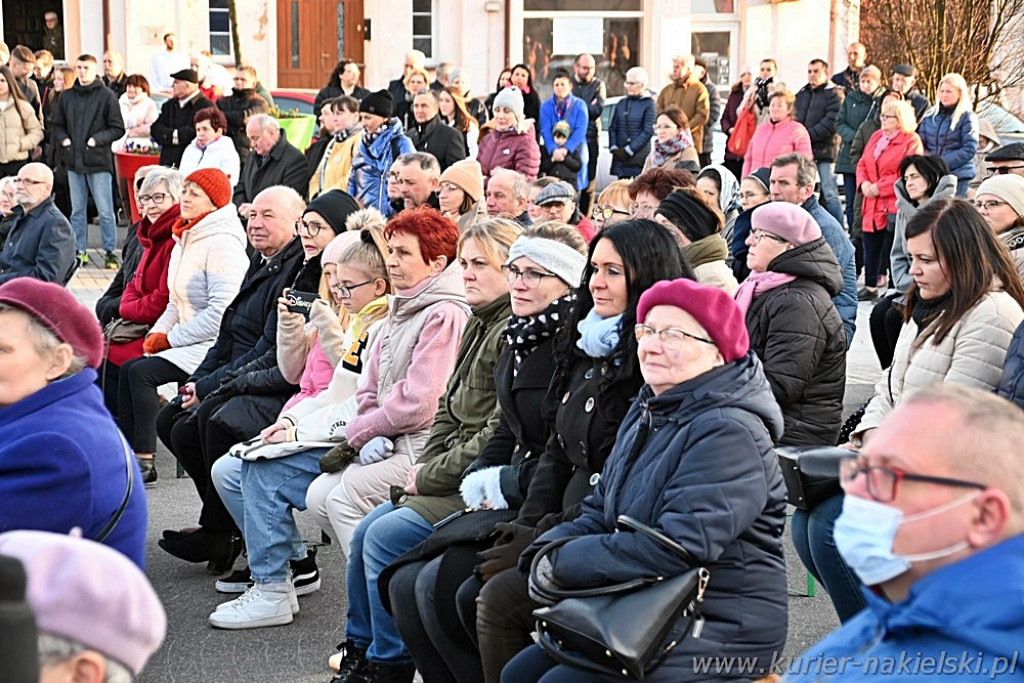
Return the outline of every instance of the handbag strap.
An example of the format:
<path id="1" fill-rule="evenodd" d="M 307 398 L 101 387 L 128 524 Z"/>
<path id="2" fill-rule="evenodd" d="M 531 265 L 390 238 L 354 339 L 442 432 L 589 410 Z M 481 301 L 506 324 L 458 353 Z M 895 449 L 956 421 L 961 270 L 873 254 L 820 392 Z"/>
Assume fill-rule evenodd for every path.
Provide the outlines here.
<path id="1" fill-rule="evenodd" d="M 132 459 L 133 455 L 123 434 L 118 429 L 118 434 L 121 440 L 125 458 L 127 480 L 126 491 L 120 504 L 106 524 L 100 531 L 94 539 L 94 541 L 101 543 L 107 538 L 117 525 L 123 516 L 129 503 L 134 487 L 134 473 L 132 467 Z"/>

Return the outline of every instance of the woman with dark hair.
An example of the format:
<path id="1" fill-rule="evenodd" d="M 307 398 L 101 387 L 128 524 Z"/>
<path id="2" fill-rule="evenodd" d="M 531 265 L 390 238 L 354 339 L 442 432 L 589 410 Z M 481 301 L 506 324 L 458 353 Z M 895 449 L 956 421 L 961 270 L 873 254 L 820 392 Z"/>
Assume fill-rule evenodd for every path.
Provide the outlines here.
<path id="1" fill-rule="evenodd" d="M 904 158 L 899 165 L 900 178 L 894 185 L 897 213 L 890 258 L 891 281 L 890 288 L 874 307 L 870 319 L 872 341 L 882 368 L 888 368 L 891 363 L 897 339 L 903 324 L 903 299 L 913 280 L 909 273 L 910 260 L 907 250 L 905 232 L 908 221 L 922 208 L 934 200 L 955 197 L 957 178 L 950 173 L 944 161 L 938 156 L 913 155 Z"/>
<path id="2" fill-rule="evenodd" d="M 197 110 L 193 119 L 196 136 L 183 152 L 180 167 L 182 173 L 186 176 L 196 170 L 203 168 L 219 168 L 228 178 L 234 187 L 240 178 L 240 158 L 232 139 L 225 134 L 227 129 L 227 118 L 218 107 L 210 107 Z"/>
<path id="3" fill-rule="evenodd" d="M 332 99 L 345 95 L 353 97 L 360 101 L 370 92 L 365 88 L 359 86 L 360 68 L 357 62 L 347 59 L 342 59 L 336 64 L 329 77 L 327 85 L 318 91 L 315 97 L 313 111 L 318 120 L 325 102 Z"/>
<path id="4" fill-rule="evenodd" d="M 903 312 L 904 320 L 892 363 L 877 383 L 874 394 L 847 447 L 861 449 L 886 415 L 915 393 L 937 382 L 994 390 L 999 384 L 1008 348 L 1015 329 L 1024 318 L 1024 287 L 1007 251 L 975 209 L 968 202 L 941 198 L 920 209 L 906 225 L 907 250 L 912 260 L 910 283 Z M 831 531 L 842 508 L 842 494 L 820 503 L 810 514 L 799 510 L 793 521 L 793 541 L 804 565 L 824 584 L 842 621 L 846 621 L 866 605 L 860 582 L 874 583 L 875 577 L 856 577 L 837 552 Z"/>
<path id="5" fill-rule="evenodd" d="M 656 168 L 672 170 L 684 170 L 695 173 L 699 170 L 699 156 L 695 147 L 687 115 L 678 107 L 672 106 L 658 113 L 654 127 L 655 137 L 649 154 L 643 165 L 643 172 Z"/>
<path id="6" fill-rule="evenodd" d="M 438 93 L 438 104 L 439 112 L 442 122 L 457 129 L 463 135 L 468 153 L 468 158 L 475 159 L 477 155 L 479 135 L 479 122 L 468 112 L 466 100 L 462 96 L 458 87 L 454 86 L 448 86 Z"/>
<path id="7" fill-rule="evenodd" d="M 125 91 L 118 100 L 123 121 L 126 132 L 124 137 L 114 143 L 112 149 L 117 152 L 130 143 L 148 146 L 152 145 L 150 134 L 150 126 L 159 117 L 159 110 L 154 101 L 150 96 L 150 88 L 147 79 L 142 74 L 130 74 L 125 81 Z"/>
<path id="8" fill-rule="evenodd" d="M 511 83 L 512 68 L 504 67 L 500 73 L 496 82 L 495 90 L 487 96 L 484 104 L 487 111 L 488 117 L 493 117 L 493 102 L 498 93 L 500 92 Z"/>
<path id="9" fill-rule="evenodd" d="M 523 95 L 524 109 L 524 118 L 531 119 L 534 123 L 535 136 L 540 136 L 539 128 L 541 100 L 534 86 L 533 73 L 530 67 L 525 64 L 517 64 L 511 70 L 509 85 L 517 86 Z"/>

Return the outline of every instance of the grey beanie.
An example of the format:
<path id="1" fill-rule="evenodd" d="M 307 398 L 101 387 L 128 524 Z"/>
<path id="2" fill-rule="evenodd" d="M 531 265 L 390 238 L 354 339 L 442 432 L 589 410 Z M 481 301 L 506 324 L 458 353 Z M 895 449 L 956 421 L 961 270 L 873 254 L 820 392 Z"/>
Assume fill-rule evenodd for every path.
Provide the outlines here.
<path id="1" fill-rule="evenodd" d="M 579 287 L 586 262 L 586 257 L 568 245 L 549 239 L 538 237 L 520 236 L 510 249 L 506 265 L 512 264 L 516 260 L 522 257 L 529 258 L 545 269 L 557 276 L 572 288 Z"/>
<path id="2" fill-rule="evenodd" d="M 525 118 L 524 109 L 524 102 L 522 94 L 518 87 L 513 86 L 509 86 L 498 92 L 493 102 L 493 108 L 505 107 L 511 110 L 517 116 L 517 121 L 521 121 Z"/>

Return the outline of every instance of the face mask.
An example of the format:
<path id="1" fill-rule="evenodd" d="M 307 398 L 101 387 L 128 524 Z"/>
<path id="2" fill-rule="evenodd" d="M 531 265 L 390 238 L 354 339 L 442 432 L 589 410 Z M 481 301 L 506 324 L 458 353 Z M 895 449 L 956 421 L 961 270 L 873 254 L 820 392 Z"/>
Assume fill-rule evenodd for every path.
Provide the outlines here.
<path id="1" fill-rule="evenodd" d="M 833 535 L 839 553 L 866 586 L 875 586 L 898 576 L 910 569 L 911 563 L 937 559 L 954 554 L 969 546 L 965 540 L 949 547 L 926 553 L 911 555 L 897 555 L 892 550 L 894 538 L 901 525 L 943 513 L 975 498 L 979 493 L 971 493 L 941 506 L 905 517 L 898 508 L 872 500 L 850 495 L 845 495 L 842 512 L 835 522 Z"/>

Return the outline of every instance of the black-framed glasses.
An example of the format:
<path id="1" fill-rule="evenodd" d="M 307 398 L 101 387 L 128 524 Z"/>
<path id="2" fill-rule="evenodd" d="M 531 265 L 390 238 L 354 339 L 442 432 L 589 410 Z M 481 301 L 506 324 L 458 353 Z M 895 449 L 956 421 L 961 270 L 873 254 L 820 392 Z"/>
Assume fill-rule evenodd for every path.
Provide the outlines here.
<path id="1" fill-rule="evenodd" d="M 714 341 L 690 333 L 678 328 L 668 327 L 656 330 L 652 327 L 645 324 L 636 324 L 634 327 L 634 334 L 638 343 L 646 339 L 656 335 L 663 344 L 667 345 L 678 346 L 683 344 L 686 339 L 690 339 L 712 345 L 716 345 Z"/>
<path id="2" fill-rule="evenodd" d="M 302 231 L 304 230 L 307 235 L 312 238 L 317 236 L 325 226 L 321 223 L 317 221 L 312 221 L 308 222 L 300 219 L 296 224 L 297 230 Z"/>
<path id="3" fill-rule="evenodd" d="M 523 283 L 528 287 L 532 288 L 538 286 L 543 278 L 558 276 L 551 273 L 547 273 L 528 268 L 522 271 L 514 265 L 505 264 L 501 266 L 502 273 L 506 281 L 510 286 L 514 284 L 517 279 L 522 278 Z"/>
<path id="4" fill-rule="evenodd" d="M 1007 202 L 996 200 L 980 201 L 976 200 L 971 203 L 980 211 L 981 210 L 990 211 L 1003 205 L 1007 205 Z"/>
<path id="5" fill-rule="evenodd" d="M 939 485 L 986 490 L 988 485 L 964 480 L 907 473 L 899 469 L 878 465 L 867 465 L 860 460 L 858 455 L 853 455 L 840 461 L 839 473 L 841 486 L 845 489 L 862 474 L 866 475 L 866 486 L 868 494 L 875 500 L 882 503 L 894 502 L 900 481 L 912 481 Z"/>
<path id="6" fill-rule="evenodd" d="M 1024 169 L 1024 165 L 1019 165 L 1017 166 L 1006 166 L 991 168 L 990 171 L 990 175 L 1003 175 L 1020 170 Z"/>
<path id="7" fill-rule="evenodd" d="M 603 206 L 599 205 L 595 207 L 595 216 L 599 216 L 605 220 L 609 219 L 616 213 L 629 216 L 632 212 L 610 206 Z"/>
<path id="8" fill-rule="evenodd" d="M 763 239 L 767 238 L 781 244 L 787 244 L 788 240 L 769 232 L 757 229 L 753 229 L 750 233 L 750 237 L 755 244 L 759 244 Z"/>
<path id="9" fill-rule="evenodd" d="M 332 289 L 337 293 L 339 298 L 348 299 L 352 297 L 352 290 L 372 283 L 377 280 L 372 279 L 364 282 L 346 286 L 338 284 L 336 285 L 332 285 Z"/>
<path id="10" fill-rule="evenodd" d="M 156 193 L 148 195 L 141 194 L 136 196 L 137 204 L 140 206 L 151 201 L 157 204 L 161 204 L 168 196 L 164 193 Z"/>

